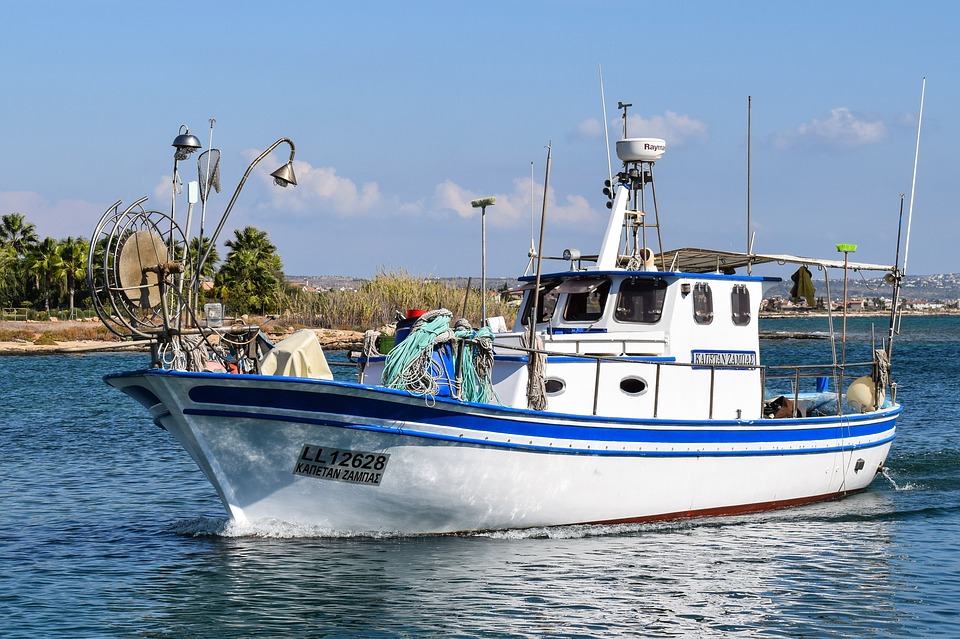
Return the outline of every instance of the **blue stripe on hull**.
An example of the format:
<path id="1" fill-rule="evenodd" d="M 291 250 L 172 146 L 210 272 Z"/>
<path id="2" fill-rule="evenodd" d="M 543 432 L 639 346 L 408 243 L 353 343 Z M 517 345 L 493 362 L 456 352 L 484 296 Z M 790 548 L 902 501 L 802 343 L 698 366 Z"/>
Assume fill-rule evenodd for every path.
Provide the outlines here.
<path id="1" fill-rule="evenodd" d="M 813 447 L 731 451 L 725 450 L 672 451 L 649 450 L 609 450 L 594 448 L 550 446 L 497 441 L 467 436 L 452 436 L 415 429 L 416 425 L 389 427 L 374 424 L 356 423 L 352 420 L 343 422 L 328 418 L 311 417 L 303 415 L 275 414 L 245 411 L 185 409 L 185 415 L 231 419 L 245 418 L 265 421 L 306 424 L 393 434 L 398 436 L 454 442 L 458 444 L 562 454 L 632 457 L 746 457 L 829 453 L 873 448 L 887 444 L 895 439 L 895 434 L 864 444 L 850 444 Z M 631 443 L 654 443 L 649 440 L 637 440 Z M 890 423 L 881 432 L 892 429 Z"/>
<path id="2" fill-rule="evenodd" d="M 878 436 L 892 431 L 900 408 L 896 407 L 880 415 L 848 415 L 839 420 L 831 417 L 740 422 L 733 420 L 694 421 L 672 420 L 637 420 L 559 414 L 464 403 L 438 398 L 429 406 L 420 398 L 405 393 L 348 383 L 324 382 L 303 384 L 303 389 L 277 388 L 275 383 L 268 389 L 261 385 L 270 378 L 258 377 L 234 378 L 231 385 L 198 385 L 189 389 L 189 397 L 197 406 L 189 411 L 195 414 L 235 413 L 272 420 L 310 421 L 310 417 L 276 413 L 282 411 L 338 416 L 334 425 L 375 429 L 384 428 L 368 422 L 393 422 L 414 425 L 428 425 L 465 431 L 464 436 L 489 433 L 504 437 L 527 437 L 554 440 L 605 442 L 620 444 L 735 444 L 742 445 L 790 442 L 814 445 L 818 442 L 830 441 L 826 449 L 832 449 L 833 441 Z M 893 434 L 883 438 L 883 442 L 893 439 Z M 810 452 L 807 447 L 796 452 Z"/>

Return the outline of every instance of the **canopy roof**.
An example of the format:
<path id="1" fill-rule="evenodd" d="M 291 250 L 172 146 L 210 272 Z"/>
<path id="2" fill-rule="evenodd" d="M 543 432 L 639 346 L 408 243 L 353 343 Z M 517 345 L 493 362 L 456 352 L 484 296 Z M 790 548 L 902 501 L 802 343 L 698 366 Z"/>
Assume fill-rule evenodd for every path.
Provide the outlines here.
<path id="1" fill-rule="evenodd" d="M 844 259 L 833 260 L 787 255 L 763 254 L 751 254 L 694 248 L 682 248 L 658 253 L 655 257 L 658 267 L 666 271 L 701 273 L 714 272 L 753 265 L 768 263 L 813 265 L 825 268 L 844 268 Z M 896 266 L 864 263 L 851 261 L 847 264 L 847 268 L 854 271 L 882 271 L 891 272 L 895 270 Z"/>

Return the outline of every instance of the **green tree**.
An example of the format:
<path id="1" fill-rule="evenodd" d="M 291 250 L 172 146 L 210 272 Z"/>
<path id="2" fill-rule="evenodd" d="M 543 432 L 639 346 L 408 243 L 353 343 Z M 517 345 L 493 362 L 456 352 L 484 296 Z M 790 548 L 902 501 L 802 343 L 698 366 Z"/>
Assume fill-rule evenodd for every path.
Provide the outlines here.
<path id="1" fill-rule="evenodd" d="M 11 213 L 1 216 L 0 221 L 0 298 L 4 299 L 4 304 L 13 305 L 23 302 L 27 295 L 27 276 L 25 268 L 25 256 L 37 245 L 38 239 L 34 223 L 28 223 L 21 213 Z"/>
<path id="2" fill-rule="evenodd" d="M 81 238 L 69 237 L 58 245 L 57 249 L 61 259 L 63 272 L 65 277 L 69 300 L 70 318 L 74 318 L 75 295 L 78 281 L 82 281 L 86 277 L 89 246 L 88 242 Z"/>
<path id="3" fill-rule="evenodd" d="M 202 238 L 202 245 L 200 238 L 195 237 L 190 240 L 186 258 L 186 267 L 190 277 L 192 278 L 193 269 L 201 255 L 210 248 L 211 242 L 209 237 Z M 211 249 L 206 261 L 202 266 L 200 272 L 200 276 L 201 280 L 213 280 L 217 272 L 217 265 L 220 260 L 219 253 L 215 247 Z"/>
<path id="4" fill-rule="evenodd" d="M 18 284 L 17 272 L 18 268 L 18 258 L 13 248 L 0 243 L 0 302 L 4 306 L 13 306 Z"/>
<path id="5" fill-rule="evenodd" d="M 53 237 L 48 237 L 33 247 L 27 255 L 25 265 L 27 273 L 33 275 L 38 283 L 38 287 L 43 293 L 45 304 L 45 310 L 49 315 L 51 290 L 64 276 L 64 264 L 58 249 L 58 243 Z"/>
<path id="6" fill-rule="evenodd" d="M 276 253 L 276 248 L 269 240 L 267 233 L 251 226 L 234 232 L 234 239 L 225 241 L 226 247 L 230 250 L 214 281 L 215 290 L 224 302 L 240 313 L 259 311 L 263 313 L 279 311 L 280 305 L 283 298 L 283 283 L 282 260 Z"/>
<path id="7" fill-rule="evenodd" d="M 25 217 L 19 213 L 11 213 L 1 216 L 0 221 L 0 244 L 12 247 L 18 257 L 24 257 L 39 241 L 34 223 L 26 222 Z"/>

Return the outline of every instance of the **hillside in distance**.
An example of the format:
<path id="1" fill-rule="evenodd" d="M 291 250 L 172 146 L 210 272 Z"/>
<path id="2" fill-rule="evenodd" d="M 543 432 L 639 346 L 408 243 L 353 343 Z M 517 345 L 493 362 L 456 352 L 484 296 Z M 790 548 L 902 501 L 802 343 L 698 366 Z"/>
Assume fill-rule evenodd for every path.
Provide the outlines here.
<path id="1" fill-rule="evenodd" d="M 905 299 L 925 300 L 930 302 L 960 299 L 960 273 L 946 274 L 907 276 L 902 294 Z M 342 275 L 289 275 L 286 280 L 292 284 L 304 284 L 320 290 L 342 289 L 355 289 L 368 279 Z M 848 297 L 869 299 L 877 297 L 890 298 L 892 294 L 892 287 L 879 278 L 862 278 L 859 273 L 851 273 L 848 285 Z M 787 277 L 784 282 L 770 286 L 765 294 L 769 297 L 778 295 L 788 298 L 792 283 Z M 488 288 L 496 290 L 517 285 L 517 280 L 512 278 L 487 278 Z M 835 299 L 842 297 L 843 285 L 842 279 L 830 279 L 830 295 Z M 444 281 L 456 286 L 466 286 L 469 277 L 428 278 L 434 280 Z M 814 284 L 818 296 L 825 295 L 823 278 L 818 279 L 814 273 Z M 480 280 L 479 276 L 471 278 L 471 287 L 478 287 Z"/>

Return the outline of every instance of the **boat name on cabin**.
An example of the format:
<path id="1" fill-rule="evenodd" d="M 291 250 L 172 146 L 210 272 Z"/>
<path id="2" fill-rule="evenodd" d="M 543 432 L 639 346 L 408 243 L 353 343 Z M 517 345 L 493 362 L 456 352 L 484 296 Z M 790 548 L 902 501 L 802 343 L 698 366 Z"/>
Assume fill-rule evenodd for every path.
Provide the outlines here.
<path id="1" fill-rule="evenodd" d="M 709 367 L 713 366 L 724 367 L 754 367 L 757 363 L 756 353 L 752 351 L 716 351 L 694 350 L 692 353 L 691 362 L 696 367 Z"/>

